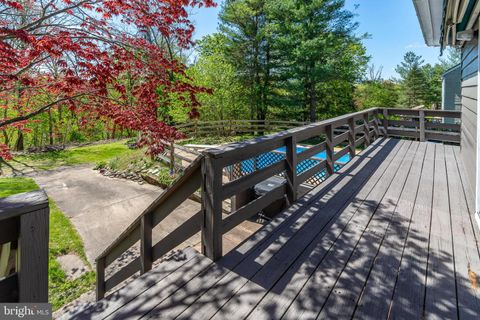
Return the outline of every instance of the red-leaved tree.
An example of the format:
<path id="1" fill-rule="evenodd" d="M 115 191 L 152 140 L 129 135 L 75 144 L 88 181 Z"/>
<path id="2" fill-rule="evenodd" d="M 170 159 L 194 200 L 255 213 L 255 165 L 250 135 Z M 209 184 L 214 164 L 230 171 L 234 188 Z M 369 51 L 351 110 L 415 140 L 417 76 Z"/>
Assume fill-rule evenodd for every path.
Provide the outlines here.
<path id="1" fill-rule="evenodd" d="M 163 141 L 179 138 L 177 131 L 159 120 L 160 111 L 174 101 L 183 103 L 191 117 L 196 117 L 198 104 L 196 95 L 208 90 L 192 85 L 185 73 L 185 66 L 172 54 L 172 48 L 189 48 L 192 44 L 192 35 L 194 28 L 188 17 L 188 8 L 214 5 L 214 0 L 0 0 L 0 109 L 9 110 L 0 117 L 0 131 L 12 126 L 19 130 L 27 130 L 26 124 L 37 115 L 61 104 L 76 112 L 89 115 L 85 120 L 106 117 L 123 127 L 141 132 L 140 144 L 148 146 L 148 151 L 154 154 L 163 150 Z M 8 160 L 11 156 L 7 146 L 0 144 L 0 156 Z"/>

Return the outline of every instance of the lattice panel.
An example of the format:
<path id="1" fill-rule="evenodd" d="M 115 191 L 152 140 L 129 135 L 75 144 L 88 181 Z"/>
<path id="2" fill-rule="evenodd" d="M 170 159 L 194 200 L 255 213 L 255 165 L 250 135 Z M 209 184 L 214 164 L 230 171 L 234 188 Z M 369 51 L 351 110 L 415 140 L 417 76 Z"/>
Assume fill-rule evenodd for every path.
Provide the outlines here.
<path id="1" fill-rule="evenodd" d="M 251 158 L 225 168 L 225 173 L 230 179 L 232 181 L 252 173 L 259 169 L 267 167 L 284 159 L 285 159 L 285 153 L 277 152 L 267 152 L 253 158 Z M 297 176 L 318 164 L 323 160 L 314 157 L 301 161 L 297 166 Z M 307 179 L 304 183 L 315 187 L 325 181 L 328 176 L 326 169 L 322 169 L 311 177 Z M 335 163 L 334 168 L 335 171 L 339 170 L 344 164 L 339 163 Z M 280 176 L 284 177 L 284 172 Z"/>
<path id="2" fill-rule="evenodd" d="M 307 179 L 304 183 L 313 186 L 317 186 L 327 179 L 328 176 L 326 168 L 323 169 L 316 173 L 311 177 Z M 322 160 L 317 159 L 313 158 L 312 158 L 304 160 L 297 165 L 297 175 L 298 175 L 319 164 Z M 345 164 L 335 163 L 334 166 L 334 170 L 337 171 Z"/>
<path id="3" fill-rule="evenodd" d="M 226 167 L 225 169 L 227 176 L 229 176 L 231 181 L 247 175 L 252 173 L 259 169 L 265 168 L 284 159 L 285 159 L 285 154 L 280 152 L 267 152 L 250 159 L 244 160 L 236 164 Z"/>

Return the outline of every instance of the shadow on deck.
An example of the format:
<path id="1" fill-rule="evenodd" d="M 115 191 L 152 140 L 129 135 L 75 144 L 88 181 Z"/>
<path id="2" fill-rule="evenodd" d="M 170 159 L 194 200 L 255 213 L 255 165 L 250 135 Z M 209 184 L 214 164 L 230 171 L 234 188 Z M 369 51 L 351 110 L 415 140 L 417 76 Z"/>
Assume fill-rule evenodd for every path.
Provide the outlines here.
<path id="1" fill-rule="evenodd" d="M 458 147 L 440 144 L 391 139 L 379 139 L 348 164 L 232 251 L 215 263 L 191 248 L 177 252 L 157 267 L 101 301 L 68 314 L 64 318 L 85 319 L 135 319 L 140 317 L 159 319 L 291 319 L 295 318 L 360 319 L 476 318 L 480 313 L 480 289 L 477 284 L 480 265 L 478 240 L 479 232 L 473 217 L 473 197 L 466 184 Z"/>

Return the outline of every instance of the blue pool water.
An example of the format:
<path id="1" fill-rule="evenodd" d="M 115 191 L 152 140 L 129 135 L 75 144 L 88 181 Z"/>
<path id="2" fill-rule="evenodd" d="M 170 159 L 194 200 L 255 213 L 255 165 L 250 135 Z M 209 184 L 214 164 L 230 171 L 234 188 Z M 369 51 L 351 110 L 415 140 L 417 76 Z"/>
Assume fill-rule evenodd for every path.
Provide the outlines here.
<path id="1" fill-rule="evenodd" d="M 350 156 L 351 155 L 347 154 L 337 160 L 336 163 L 342 164 L 346 164 L 350 160 Z M 326 151 L 322 151 L 322 152 L 316 154 L 310 159 L 316 159 L 325 160 L 326 158 Z M 296 151 L 297 155 L 298 154 L 308 149 L 307 147 L 297 146 Z M 279 152 L 286 153 L 286 147 L 282 147 L 275 150 L 275 151 Z"/>
<path id="2" fill-rule="evenodd" d="M 286 155 L 286 149 L 284 146 L 273 151 L 264 153 L 259 155 L 254 158 L 242 161 L 241 168 L 242 175 L 251 173 L 255 171 L 269 166 L 284 159 Z M 307 159 L 301 162 L 297 166 L 297 174 L 300 174 L 315 166 L 322 161 L 326 159 L 326 151 L 322 151 Z M 345 164 L 351 159 L 348 153 L 340 158 L 335 162 L 334 169 L 336 171 L 340 169 Z M 314 175 L 317 180 L 323 180 L 327 177 L 325 168 Z M 307 147 L 297 146 L 297 155 L 308 149 Z"/>

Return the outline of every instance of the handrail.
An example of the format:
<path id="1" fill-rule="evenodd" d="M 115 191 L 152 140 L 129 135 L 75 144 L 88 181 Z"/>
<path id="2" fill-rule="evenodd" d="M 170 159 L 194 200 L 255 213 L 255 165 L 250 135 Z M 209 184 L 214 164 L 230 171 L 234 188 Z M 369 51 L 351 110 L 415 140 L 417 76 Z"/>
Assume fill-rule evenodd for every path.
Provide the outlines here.
<path id="1" fill-rule="evenodd" d="M 160 223 L 182 203 L 186 200 L 196 191 L 201 188 L 201 164 L 204 156 L 199 156 L 184 172 L 184 173 L 171 187 L 167 189 L 110 245 L 97 257 L 97 299 L 103 298 L 106 292 L 114 288 L 120 283 L 139 271 L 143 274 L 151 269 L 153 262 L 160 258 L 164 254 L 172 250 L 199 231 L 201 227 L 201 211 L 197 213 L 177 228 L 182 233 L 171 233 L 154 245 L 152 245 L 152 229 Z M 105 279 L 105 269 L 124 253 L 132 247 L 132 246 L 140 240 L 141 248 L 141 255 L 125 266 L 116 271 L 109 279 Z"/>
<path id="2" fill-rule="evenodd" d="M 202 136 L 200 135 L 211 134 L 213 130 L 224 135 L 235 134 L 239 132 L 244 133 L 254 133 L 252 134 L 278 131 L 301 126 L 308 124 L 308 122 L 290 121 L 268 120 L 218 120 L 216 121 L 199 121 L 180 124 L 175 126 L 178 130 L 189 135 Z"/>
<path id="3" fill-rule="evenodd" d="M 380 137 L 394 136 L 422 141 L 431 140 L 447 142 L 460 142 L 461 127 L 459 123 L 446 122 L 444 118 L 459 119 L 462 113 L 454 111 L 421 110 L 382 108 L 372 108 L 246 141 L 226 145 L 206 150 L 185 170 L 184 175 L 154 201 L 97 259 L 97 298 L 102 298 L 105 293 L 138 271 L 144 273 L 151 269 L 152 263 L 199 231 L 202 233 L 202 252 L 214 261 L 222 256 L 222 238 L 225 233 L 264 209 L 274 202 L 283 201 L 288 205 L 293 204 L 299 196 L 301 187 L 307 181 L 314 180 L 318 182 L 337 171 L 340 157 L 348 155 L 350 159 L 355 157 L 359 147 L 367 147 Z M 156 244 L 152 246 L 152 228 L 157 225 L 193 193 L 200 188 L 202 189 L 202 209 Z M 283 177 L 283 182 L 264 194 L 235 207 L 227 217 L 222 217 L 222 202 L 231 197 L 235 197 L 274 176 Z M 105 268 L 110 265 L 139 240 L 141 244 L 141 254 L 105 281 Z M 227 182 L 222 172 L 227 169 L 239 171 L 239 175 L 232 175 L 232 179 Z M 315 141 L 308 148 L 301 145 L 306 141 Z M 285 152 L 275 152 L 279 148 L 285 148 Z M 253 168 L 244 168 L 254 162 Z"/>
<path id="4" fill-rule="evenodd" d="M 348 114 L 299 127 L 245 141 L 232 143 L 206 150 L 204 153 L 215 158 L 224 158 L 231 157 L 232 154 L 238 155 L 242 155 L 243 159 L 248 158 L 257 151 L 258 147 L 267 148 L 263 150 L 271 148 L 277 148 L 282 146 L 281 140 L 291 137 L 294 135 L 303 140 L 313 136 L 320 131 L 330 125 L 335 128 L 347 124 L 349 119 L 358 120 L 362 120 L 364 115 L 367 114 L 371 115 L 378 111 L 378 108 L 372 108 L 366 110 Z"/>

